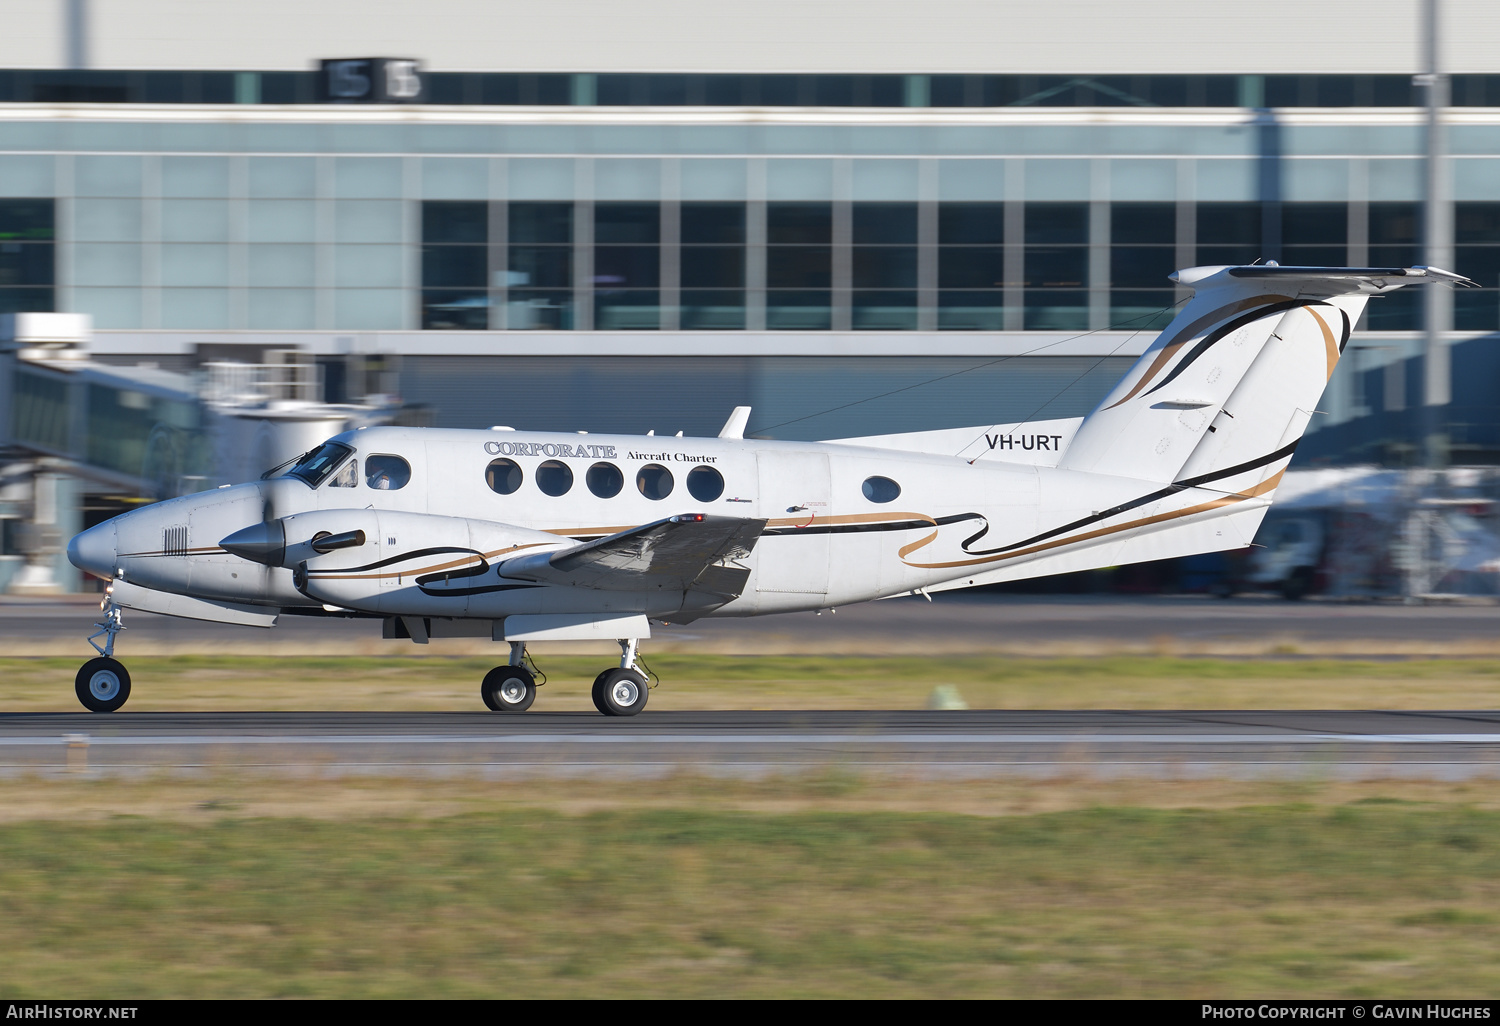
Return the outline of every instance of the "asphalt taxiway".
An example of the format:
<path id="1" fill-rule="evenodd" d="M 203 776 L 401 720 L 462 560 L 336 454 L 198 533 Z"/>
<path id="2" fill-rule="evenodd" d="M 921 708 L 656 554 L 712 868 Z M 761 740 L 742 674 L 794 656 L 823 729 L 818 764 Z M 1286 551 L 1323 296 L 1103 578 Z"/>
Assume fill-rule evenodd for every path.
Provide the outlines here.
<path id="1" fill-rule="evenodd" d="M 1244 597 L 1226 601 L 1202 596 L 1038 596 L 954 593 L 935 595 L 933 603 L 909 597 L 838 608 L 836 612 L 787 614 L 747 619 L 703 619 L 687 625 L 655 628 L 646 652 L 691 651 L 745 654 L 942 654 L 1096 655 L 1125 653 L 1235 656 L 1286 653 L 1343 656 L 1500 656 L 1500 603 L 1405 605 L 1394 602 L 1289 601 L 1267 597 Z M 275 628 L 264 630 L 127 611 L 118 649 L 123 656 L 177 653 L 311 655 L 452 654 L 496 651 L 494 643 L 472 639 L 439 640 L 424 648 L 405 641 L 382 641 L 379 620 L 283 616 Z M 0 596 L 0 655 L 91 655 L 84 641 L 98 615 L 97 598 L 28 599 Z"/>
<path id="2" fill-rule="evenodd" d="M 591 714 L 381 713 L 45 713 L 0 715 L 0 774 L 126 776 L 137 774 L 247 772 L 309 776 L 469 776 L 498 780 L 534 777 L 660 777 L 676 773 L 760 777 L 830 769 L 931 778 L 1032 777 L 1427 779 L 1450 780 L 1500 777 L 1500 711 L 1368 712 L 1320 711 L 969 711 L 660 712 L 618 721 Z"/>

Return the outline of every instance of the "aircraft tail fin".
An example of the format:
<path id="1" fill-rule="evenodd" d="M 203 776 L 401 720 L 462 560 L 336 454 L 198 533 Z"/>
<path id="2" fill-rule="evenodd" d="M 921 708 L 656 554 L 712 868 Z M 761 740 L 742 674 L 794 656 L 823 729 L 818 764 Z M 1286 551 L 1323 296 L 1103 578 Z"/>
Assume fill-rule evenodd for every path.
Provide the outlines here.
<path id="1" fill-rule="evenodd" d="M 1253 487 L 1268 492 L 1300 439 L 1368 298 L 1408 284 L 1436 282 L 1472 286 L 1470 280 L 1436 268 L 1328 268 L 1252 265 L 1190 268 L 1170 276 L 1196 294 L 1102 403 L 1084 420 L 1058 466 L 1156 482 L 1208 485 L 1238 492 Z"/>

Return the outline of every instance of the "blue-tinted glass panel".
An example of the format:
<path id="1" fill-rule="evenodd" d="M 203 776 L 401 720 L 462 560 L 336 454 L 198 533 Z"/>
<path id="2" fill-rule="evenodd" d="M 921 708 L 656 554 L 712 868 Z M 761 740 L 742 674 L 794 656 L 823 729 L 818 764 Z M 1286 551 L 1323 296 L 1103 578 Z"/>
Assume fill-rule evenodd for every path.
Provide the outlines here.
<path id="1" fill-rule="evenodd" d="M 745 327 L 744 290 L 713 290 L 684 288 L 680 294 L 681 306 L 679 318 L 681 328 L 685 330 L 741 330 Z"/>
<path id="2" fill-rule="evenodd" d="M 1167 246 L 1118 246 L 1111 246 L 1111 284 L 1113 288 L 1142 289 L 1169 287 L 1168 277 L 1175 269 L 1175 249 Z"/>
<path id="3" fill-rule="evenodd" d="M 655 246 L 611 246 L 598 246 L 595 251 L 594 281 L 596 289 L 655 287 L 660 283 L 660 261 L 659 248 Z"/>
<path id="4" fill-rule="evenodd" d="M 855 244 L 888 245 L 915 244 L 917 240 L 917 208 L 915 203 L 854 203 L 852 207 L 852 240 Z"/>
<path id="5" fill-rule="evenodd" d="M 459 243 L 482 244 L 488 240 L 488 220 L 487 203 L 480 201 L 424 201 L 422 207 L 424 243 Z"/>
<path id="6" fill-rule="evenodd" d="M 1025 204 L 1025 241 L 1028 246 L 1042 244 L 1088 244 L 1088 204 L 1074 202 L 1040 203 Z"/>
<path id="7" fill-rule="evenodd" d="M 768 291 L 766 316 L 768 330 L 829 330 L 831 326 L 831 294 L 827 291 L 779 291 Z"/>
<path id="8" fill-rule="evenodd" d="M 831 285 L 831 246 L 767 246 L 767 286 L 776 289 L 828 289 Z"/>
<path id="9" fill-rule="evenodd" d="M 914 330 L 916 326 L 917 295 L 915 291 L 870 291 L 856 288 L 851 294 L 851 327 L 855 330 Z"/>
<path id="10" fill-rule="evenodd" d="M 513 288 L 520 287 L 570 289 L 572 284 L 572 251 L 570 247 L 554 246 L 513 246 L 509 249 L 509 270 L 508 285 Z"/>
<path id="11" fill-rule="evenodd" d="M 1004 203 L 941 203 L 938 211 L 939 245 L 976 244 L 1002 245 L 1004 241 Z"/>
<path id="12" fill-rule="evenodd" d="M 832 240 L 832 207 L 830 203 L 815 202 L 793 203 L 767 203 L 767 240 L 769 244 L 830 244 Z"/>
<path id="13" fill-rule="evenodd" d="M 852 284 L 855 289 L 915 288 L 917 283 L 917 249 L 913 247 L 865 247 L 855 246 L 852 253 Z"/>
<path id="14" fill-rule="evenodd" d="M 682 244 L 744 243 L 746 235 L 744 203 L 725 203 L 683 202 L 680 207 L 681 225 L 681 240 Z"/>
<path id="15" fill-rule="evenodd" d="M 564 202 L 511 202 L 508 212 L 509 222 L 508 227 L 509 241 L 513 245 L 520 243 L 571 245 L 573 234 L 573 204 Z"/>
<path id="16" fill-rule="evenodd" d="M 1087 285 L 1088 254 L 1085 247 L 1028 247 L 1026 253 L 1026 284 L 1030 287 L 1053 288 L 1078 288 Z"/>
<path id="17" fill-rule="evenodd" d="M 990 289 L 1004 287 L 1004 250 L 1001 246 L 967 247 L 944 247 L 939 248 L 938 259 L 938 282 L 941 289 Z"/>
<path id="18" fill-rule="evenodd" d="M 422 251 L 422 280 L 424 287 L 445 286 L 461 286 L 483 288 L 486 283 L 487 246 L 423 246 Z"/>
<path id="19" fill-rule="evenodd" d="M 681 255 L 681 287 L 686 288 L 743 288 L 745 277 L 745 255 L 743 247 L 733 246 L 684 246 Z"/>
<path id="20" fill-rule="evenodd" d="M 595 244 L 658 243 L 660 238 L 660 212 L 658 203 L 600 203 L 595 205 Z"/>
<path id="21" fill-rule="evenodd" d="M 1111 245 L 1160 245 L 1171 246 L 1175 244 L 1176 220 L 1176 204 L 1168 202 L 1119 202 L 1111 204 Z"/>
<path id="22" fill-rule="evenodd" d="M 1004 329 L 1005 304 L 1003 291 L 999 289 L 958 291 L 944 290 L 939 293 L 938 326 L 940 330 L 979 330 L 996 331 Z"/>
<path id="23" fill-rule="evenodd" d="M 1025 294 L 1024 326 L 1026 330 L 1082 330 L 1088 328 L 1087 292 L 1078 290 L 1048 289 L 1044 290 L 1027 290 Z"/>
<path id="24" fill-rule="evenodd" d="M 489 310 L 488 293 L 482 289 L 424 289 L 422 291 L 422 326 L 424 330 L 484 330 L 488 328 Z"/>

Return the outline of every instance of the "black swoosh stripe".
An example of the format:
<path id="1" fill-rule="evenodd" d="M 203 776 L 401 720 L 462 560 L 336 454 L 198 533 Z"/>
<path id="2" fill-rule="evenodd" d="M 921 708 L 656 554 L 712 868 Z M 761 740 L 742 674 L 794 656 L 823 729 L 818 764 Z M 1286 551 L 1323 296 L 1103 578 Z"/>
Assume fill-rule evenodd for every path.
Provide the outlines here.
<path id="1" fill-rule="evenodd" d="M 1274 452 L 1239 465 L 1171 484 L 1164 488 L 1106 510 L 1018 542 L 988 550 L 972 550 L 967 547 L 988 533 L 988 526 L 961 544 L 962 550 L 971 555 L 991 555 L 1029 546 L 1102 521 L 1162 498 L 1196 487 L 1268 465 L 1292 454 L 1300 442 L 1300 438 Z M 946 521 L 983 517 L 978 513 L 943 519 Z"/>
<path id="2" fill-rule="evenodd" d="M 1227 322 L 1204 337 L 1167 375 L 1163 380 L 1143 394 L 1150 395 L 1164 387 L 1178 376 L 1212 346 L 1234 331 L 1267 316 L 1288 311 L 1295 308 L 1317 305 L 1330 305 L 1319 301 L 1301 300 L 1289 300 L 1260 308 Z"/>
<path id="3" fill-rule="evenodd" d="M 774 536 L 783 535 L 788 536 L 822 534 L 848 534 L 910 530 L 932 526 L 933 521 L 923 520 L 900 521 L 865 524 L 831 525 L 822 527 L 792 528 L 779 528 L 762 531 L 762 536 Z"/>
<path id="4" fill-rule="evenodd" d="M 433 547 L 414 550 L 361 566 L 342 568 L 331 568 L 307 571 L 310 576 L 333 574 L 349 574 L 379 569 L 400 562 L 415 558 L 455 553 L 467 553 L 484 559 L 483 554 L 471 548 L 455 547 Z"/>

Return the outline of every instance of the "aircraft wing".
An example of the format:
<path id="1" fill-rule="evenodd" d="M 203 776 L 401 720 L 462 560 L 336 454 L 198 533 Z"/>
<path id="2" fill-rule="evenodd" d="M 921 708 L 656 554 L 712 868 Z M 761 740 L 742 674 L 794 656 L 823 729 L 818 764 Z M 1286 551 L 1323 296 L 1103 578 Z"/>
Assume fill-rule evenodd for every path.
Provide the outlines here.
<path id="1" fill-rule="evenodd" d="M 686 513 L 553 553 L 538 553 L 509 560 L 500 567 L 500 576 L 611 591 L 657 590 L 694 592 L 727 600 L 741 594 L 750 571 L 731 563 L 749 555 L 766 524 L 765 520 Z"/>

